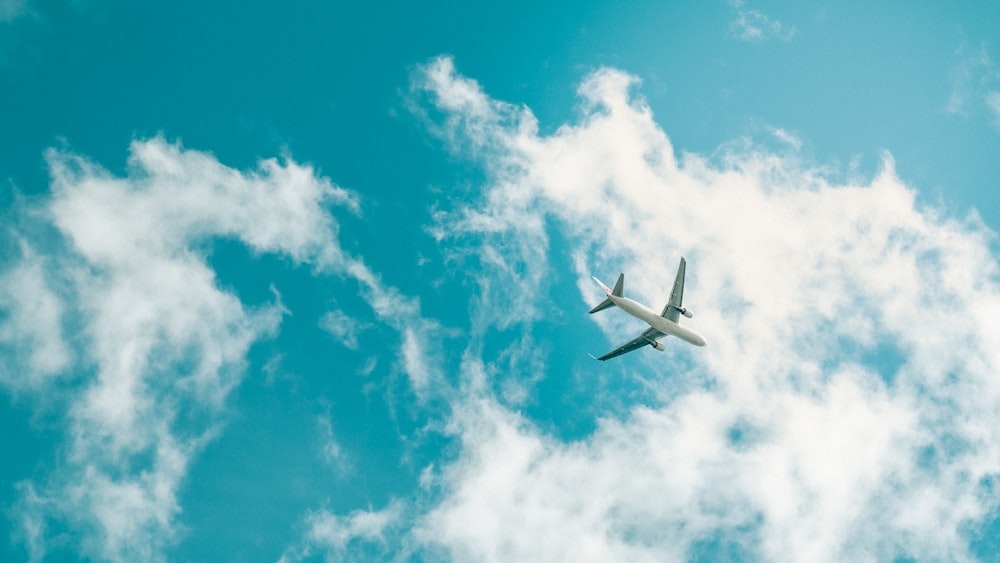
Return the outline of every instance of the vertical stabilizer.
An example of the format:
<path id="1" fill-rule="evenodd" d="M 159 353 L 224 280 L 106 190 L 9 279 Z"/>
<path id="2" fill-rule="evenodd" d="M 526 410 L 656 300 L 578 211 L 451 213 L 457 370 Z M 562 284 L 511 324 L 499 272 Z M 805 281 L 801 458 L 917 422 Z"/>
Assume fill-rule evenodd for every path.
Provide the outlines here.
<path id="1" fill-rule="evenodd" d="M 620 273 L 619 277 L 612 291 L 612 295 L 619 297 L 623 297 L 624 274 Z"/>

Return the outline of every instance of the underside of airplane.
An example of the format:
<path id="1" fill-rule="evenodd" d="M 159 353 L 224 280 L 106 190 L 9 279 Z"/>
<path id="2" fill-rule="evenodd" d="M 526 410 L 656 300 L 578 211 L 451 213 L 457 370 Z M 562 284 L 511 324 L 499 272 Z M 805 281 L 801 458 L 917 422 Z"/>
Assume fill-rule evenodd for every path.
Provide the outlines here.
<path id="1" fill-rule="evenodd" d="M 679 324 L 680 317 L 692 318 L 693 314 L 682 305 L 685 280 L 686 260 L 682 256 L 669 300 L 659 315 L 647 307 L 624 296 L 624 274 L 619 275 L 614 288 L 610 288 L 595 277 L 594 279 L 605 291 L 608 297 L 590 310 L 591 314 L 616 306 L 647 323 L 650 327 L 637 337 L 596 359 L 603 361 L 619 356 L 649 345 L 661 352 L 666 346 L 658 340 L 666 336 L 675 336 L 691 344 L 698 346 L 706 346 L 706 341 L 700 334 Z"/>

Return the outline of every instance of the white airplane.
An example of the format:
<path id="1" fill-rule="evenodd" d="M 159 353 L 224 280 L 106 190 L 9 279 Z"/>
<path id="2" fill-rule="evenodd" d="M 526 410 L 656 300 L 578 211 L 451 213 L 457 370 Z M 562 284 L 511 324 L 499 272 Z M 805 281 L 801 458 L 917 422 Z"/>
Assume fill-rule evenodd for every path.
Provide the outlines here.
<path id="1" fill-rule="evenodd" d="M 697 346 L 706 346 L 706 341 L 702 335 L 678 324 L 680 314 L 691 319 L 694 314 L 682 306 L 686 261 L 682 256 L 668 303 L 659 315 L 647 307 L 623 295 L 624 273 L 620 274 L 614 288 L 611 289 L 595 277 L 591 276 L 606 292 L 607 298 L 590 310 L 590 315 L 613 306 L 618 306 L 631 315 L 644 321 L 651 326 L 639 336 L 632 340 L 596 359 L 603 361 L 613 358 L 649 345 L 662 352 L 666 347 L 658 339 L 671 335 Z"/>

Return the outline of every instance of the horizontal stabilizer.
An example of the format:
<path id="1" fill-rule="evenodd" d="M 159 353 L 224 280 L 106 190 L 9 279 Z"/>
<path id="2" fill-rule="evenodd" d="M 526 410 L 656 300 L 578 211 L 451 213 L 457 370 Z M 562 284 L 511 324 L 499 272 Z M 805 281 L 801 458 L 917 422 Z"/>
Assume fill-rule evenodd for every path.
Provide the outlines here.
<path id="1" fill-rule="evenodd" d="M 610 288 L 598 279 L 592 276 L 592 279 L 600 285 L 604 291 L 608 294 L 607 298 L 590 310 L 590 315 L 616 305 L 611 298 L 612 296 L 617 297 L 623 297 L 624 274 L 622 272 L 619 276 L 613 289 Z"/>
<path id="2" fill-rule="evenodd" d="M 605 298 L 601 303 L 592 308 L 588 313 L 593 314 L 608 308 L 615 306 L 615 305 L 610 298 Z"/>

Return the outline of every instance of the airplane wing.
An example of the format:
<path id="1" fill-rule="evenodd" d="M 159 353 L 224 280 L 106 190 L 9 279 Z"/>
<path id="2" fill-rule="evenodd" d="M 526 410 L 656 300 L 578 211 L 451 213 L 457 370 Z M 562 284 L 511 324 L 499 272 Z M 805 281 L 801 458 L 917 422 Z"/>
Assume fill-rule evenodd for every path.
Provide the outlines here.
<path id="1" fill-rule="evenodd" d="M 670 297 L 668 302 L 664 308 L 661 316 L 675 323 L 679 321 L 680 313 L 682 305 L 686 266 L 686 260 L 682 257 L 679 264 L 678 270 Z"/>
<path id="2" fill-rule="evenodd" d="M 658 338 L 665 335 L 654 328 L 649 328 L 638 337 L 624 344 L 602 356 L 596 359 L 603 361 L 628 353 L 643 347 L 649 345 Z"/>

